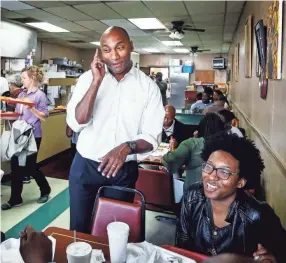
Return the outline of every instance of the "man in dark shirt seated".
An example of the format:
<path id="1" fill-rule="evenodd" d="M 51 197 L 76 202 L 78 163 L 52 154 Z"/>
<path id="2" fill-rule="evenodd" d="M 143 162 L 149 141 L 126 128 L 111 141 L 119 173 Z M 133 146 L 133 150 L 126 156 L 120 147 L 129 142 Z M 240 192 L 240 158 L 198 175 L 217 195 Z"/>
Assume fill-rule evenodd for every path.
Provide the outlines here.
<path id="1" fill-rule="evenodd" d="M 162 138 L 162 142 L 166 143 L 170 143 L 169 142 L 172 136 L 173 139 L 175 148 L 183 141 L 187 139 L 192 136 L 187 136 L 186 128 L 184 124 L 175 119 L 176 112 L 175 108 L 171 105 L 166 105 L 165 108 L 165 117 L 163 125 Z"/>
<path id="2" fill-rule="evenodd" d="M 264 167 L 259 151 L 251 141 L 232 135 L 221 135 L 210 139 L 206 143 L 202 153 L 203 164 L 202 167 L 202 183 L 198 183 L 192 184 L 184 194 L 182 204 L 180 218 L 177 230 L 177 246 L 197 252 L 209 255 L 215 255 L 223 253 L 232 253 L 252 257 L 259 257 L 258 261 L 267 258 L 269 262 L 286 263 L 286 253 L 285 249 L 286 239 L 286 233 L 281 224 L 280 220 L 271 207 L 265 202 L 261 202 L 256 199 L 244 191 L 244 187 L 249 183 L 251 184 L 259 178 Z"/>

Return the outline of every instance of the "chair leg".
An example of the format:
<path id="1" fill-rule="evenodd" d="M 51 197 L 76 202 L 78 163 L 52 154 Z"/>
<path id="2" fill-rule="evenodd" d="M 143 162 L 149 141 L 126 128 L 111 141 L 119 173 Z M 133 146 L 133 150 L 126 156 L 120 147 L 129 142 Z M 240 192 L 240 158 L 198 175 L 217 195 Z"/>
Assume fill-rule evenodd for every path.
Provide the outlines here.
<path id="1" fill-rule="evenodd" d="M 176 224 L 177 220 L 177 218 L 170 218 L 165 216 L 161 216 L 159 216 L 161 215 L 155 216 L 155 219 L 158 221 L 165 222 L 171 224 Z"/>

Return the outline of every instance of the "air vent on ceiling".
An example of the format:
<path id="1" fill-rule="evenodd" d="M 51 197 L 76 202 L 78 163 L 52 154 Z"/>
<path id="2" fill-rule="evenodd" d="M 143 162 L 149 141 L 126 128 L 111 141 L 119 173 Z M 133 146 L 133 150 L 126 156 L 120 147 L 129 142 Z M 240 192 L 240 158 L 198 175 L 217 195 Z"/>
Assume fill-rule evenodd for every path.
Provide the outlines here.
<path id="1" fill-rule="evenodd" d="M 87 43 L 85 41 L 79 40 L 72 40 L 67 42 L 74 43 Z"/>
<path id="2" fill-rule="evenodd" d="M 10 20 L 16 21 L 22 23 L 29 23 L 40 22 L 44 22 L 42 21 L 31 18 L 14 18 L 16 19 L 12 19 Z"/>

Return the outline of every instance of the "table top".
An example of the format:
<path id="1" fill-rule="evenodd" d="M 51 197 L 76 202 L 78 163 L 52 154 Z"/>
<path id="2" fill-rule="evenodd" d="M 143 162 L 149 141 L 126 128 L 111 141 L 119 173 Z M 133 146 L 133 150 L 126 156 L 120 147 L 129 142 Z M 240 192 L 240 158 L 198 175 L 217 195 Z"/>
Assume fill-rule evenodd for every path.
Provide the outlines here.
<path id="1" fill-rule="evenodd" d="M 43 232 L 48 236 L 53 236 L 56 240 L 56 248 L 54 261 L 58 263 L 67 263 L 66 249 L 68 245 L 73 242 L 73 231 L 65 229 L 54 227 L 49 227 Z M 106 263 L 110 263 L 109 248 L 108 242 L 108 238 L 104 237 L 99 237 L 77 232 L 76 235 L 76 240 L 82 242 L 86 242 L 91 245 L 93 249 L 99 249 L 103 251 Z M 196 253 L 179 248 L 169 245 L 161 246 L 168 250 L 184 256 L 193 259 L 198 263 L 202 263 L 204 259 L 208 258 L 207 256 Z"/>
<path id="2" fill-rule="evenodd" d="M 186 257 L 190 258 L 194 260 L 198 263 L 203 263 L 204 260 L 208 258 L 208 256 L 204 255 L 194 252 L 183 249 L 169 245 L 163 245 L 162 248 L 164 248 L 168 250 L 176 253 Z"/>
<path id="3" fill-rule="evenodd" d="M 54 237 L 56 240 L 56 248 L 54 261 L 56 262 L 63 263 L 67 263 L 68 261 L 67 262 L 66 250 L 67 246 L 73 242 L 73 231 L 55 227 L 49 227 L 51 228 L 47 228 L 44 232 L 46 235 Z M 94 249 L 99 249 L 103 251 L 104 256 L 106 260 L 105 262 L 108 263 L 110 262 L 109 250 L 108 239 L 104 237 L 98 237 L 78 232 L 76 234 L 76 240 L 81 242 L 85 242 L 89 243 L 92 247 Z"/>

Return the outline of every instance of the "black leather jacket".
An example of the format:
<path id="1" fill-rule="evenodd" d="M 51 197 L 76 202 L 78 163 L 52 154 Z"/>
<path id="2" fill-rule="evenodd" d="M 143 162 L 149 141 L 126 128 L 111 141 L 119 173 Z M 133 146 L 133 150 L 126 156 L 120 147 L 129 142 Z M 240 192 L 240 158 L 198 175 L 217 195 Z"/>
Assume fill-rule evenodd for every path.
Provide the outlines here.
<path id="1" fill-rule="evenodd" d="M 207 255 L 214 255 L 224 253 L 234 253 L 252 257 L 259 243 L 275 256 L 278 263 L 286 263 L 286 232 L 283 228 L 279 219 L 272 209 L 267 203 L 258 201 L 252 196 L 246 193 L 242 190 L 239 190 L 236 198 L 229 208 L 229 212 L 226 220 L 230 225 L 219 229 L 214 228 L 212 209 L 210 200 L 204 196 L 203 184 L 200 182 L 192 185 L 185 193 L 182 202 L 180 218 L 177 229 L 177 235 L 176 242 L 179 247 Z"/>

